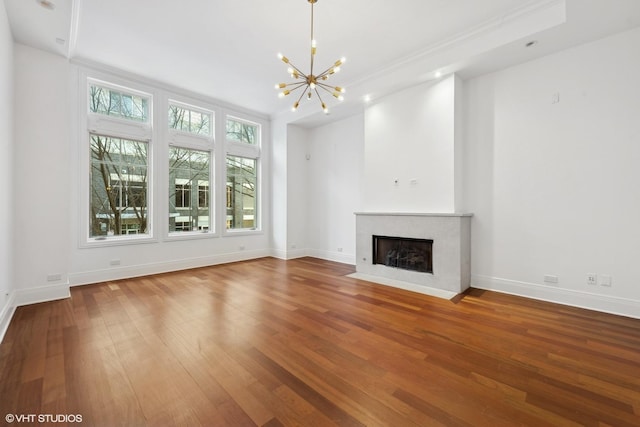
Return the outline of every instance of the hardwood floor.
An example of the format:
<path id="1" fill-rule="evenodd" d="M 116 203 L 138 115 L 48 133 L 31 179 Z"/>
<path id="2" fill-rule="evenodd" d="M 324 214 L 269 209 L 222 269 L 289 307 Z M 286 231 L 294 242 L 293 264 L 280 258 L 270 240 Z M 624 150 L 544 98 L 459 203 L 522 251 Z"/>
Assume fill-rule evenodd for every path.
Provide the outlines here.
<path id="1" fill-rule="evenodd" d="M 640 321 L 474 289 L 452 302 L 344 277 L 354 271 L 351 266 L 310 258 L 288 261 L 267 258 L 245 262 L 74 288 L 69 299 L 18 308 L 0 349 L 0 415 L 80 415 L 83 421 L 67 425 L 302 426 L 640 426 Z"/>

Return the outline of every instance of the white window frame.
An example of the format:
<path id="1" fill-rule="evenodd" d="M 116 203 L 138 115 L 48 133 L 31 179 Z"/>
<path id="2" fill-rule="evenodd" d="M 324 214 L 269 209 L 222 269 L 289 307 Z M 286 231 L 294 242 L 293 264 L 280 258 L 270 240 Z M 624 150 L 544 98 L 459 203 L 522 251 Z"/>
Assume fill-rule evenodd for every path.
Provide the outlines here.
<path id="1" fill-rule="evenodd" d="M 79 115 L 79 153 L 80 159 L 78 171 L 78 178 L 80 195 L 79 200 L 79 221 L 81 229 L 79 236 L 79 246 L 86 248 L 125 245 L 155 242 L 154 227 L 154 150 L 154 91 L 137 83 L 87 70 L 80 70 L 79 75 L 78 101 Z M 147 232 L 143 234 L 128 234 L 90 237 L 90 222 L 91 184 L 89 179 L 91 170 L 91 159 L 90 140 L 91 134 L 144 142 L 147 144 L 147 193 L 146 198 Z M 148 98 L 148 122 L 140 122 L 89 112 L 89 94 L 91 85 L 98 85 L 106 88 L 141 96 Z"/>
<path id="2" fill-rule="evenodd" d="M 263 135 L 267 127 L 265 123 L 233 112 L 225 112 L 222 118 L 221 130 L 225 150 L 223 158 L 221 159 L 222 167 L 222 177 L 224 185 L 222 209 L 218 211 L 225 211 L 221 222 L 222 232 L 224 236 L 231 236 L 261 234 L 263 233 L 262 220 L 263 205 L 262 194 L 262 189 L 264 182 L 262 162 L 262 147 Z M 255 228 L 245 228 L 227 229 L 226 224 L 226 189 L 227 169 L 226 162 L 227 156 L 234 156 L 247 158 L 256 160 L 256 188 L 255 192 L 256 202 L 254 214 L 255 222 Z M 226 139 L 226 124 L 229 119 L 250 125 L 257 126 L 258 130 L 256 143 L 252 144 Z"/>
<path id="3" fill-rule="evenodd" d="M 215 237 L 219 235 L 216 220 L 218 216 L 218 206 L 216 202 L 216 181 L 215 177 L 216 165 L 216 151 L 215 137 L 218 127 L 217 118 L 219 114 L 214 107 L 206 103 L 168 94 L 162 107 L 164 116 L 162 121 L 167 143 L 167 155 L 164 160 L 167 173 L 165 179 L 165 184 L 167 201 L 164 208 L 164 215 L 167 221 L 163 221 L 164 227 L 164 235 L 167 240 L 184 240 Z M 168 153 L 171 148 L 181 148 L 192 150 L 208 152 L 210 157 L 209 166 L 209 230 L 169 232 L 169 174 L 168 165 L 169 157 Z M 210 115 L 210 135 L 199 135 L 180 130 L 169 128 L 168 115 L 169 106 L 173 105 Z M 198 186 L 192 186 L 191 191 L 199 191 Z"/>

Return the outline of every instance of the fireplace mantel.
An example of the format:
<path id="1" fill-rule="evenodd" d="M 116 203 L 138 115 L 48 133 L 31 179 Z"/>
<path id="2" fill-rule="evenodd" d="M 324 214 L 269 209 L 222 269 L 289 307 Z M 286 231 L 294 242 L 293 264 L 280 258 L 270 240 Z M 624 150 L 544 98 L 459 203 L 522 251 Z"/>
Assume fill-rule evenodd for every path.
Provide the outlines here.
<path id="1" fill-rule="evenodd" d="M 471 217 L 474 215 L 471 213 L 424 213 L 402 212 L 355 212 L 355 216 L 415 216 L 438 217 Z"/>
<path id="2" fill-rule="evenodd" d="M 471 213 L 424 213 L 402 212 L 356 212 L 356 270 L 359 275 L 370 278 L 380 278 L 382 283 L 405 288 L 422 293 L 441 296 L 435 290 L 453 296 L 468 289 L 470 280 L 470 241 Z M 372 239 L 374 235 L 390 236 L 433 240 L 433 274 L 405 270 L 372 263 Z"/>

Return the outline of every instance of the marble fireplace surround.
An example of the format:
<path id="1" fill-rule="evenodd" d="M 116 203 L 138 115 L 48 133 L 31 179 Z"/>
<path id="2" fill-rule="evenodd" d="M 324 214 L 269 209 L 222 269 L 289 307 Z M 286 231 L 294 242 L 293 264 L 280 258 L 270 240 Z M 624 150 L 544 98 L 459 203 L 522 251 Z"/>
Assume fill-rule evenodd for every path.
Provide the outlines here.
<path id="1" fill-rule="evenodd" d="M 446 213 L 402 213 L 356 212 L 356 273 L 350 276 L 357 278 L 449 299 L 469 288 L 470 279 L 470 230 L 472 214 Z M 372 263 L 372 235 L 426 239 L 433 239 L 433 274 L 405 270 Z"/>

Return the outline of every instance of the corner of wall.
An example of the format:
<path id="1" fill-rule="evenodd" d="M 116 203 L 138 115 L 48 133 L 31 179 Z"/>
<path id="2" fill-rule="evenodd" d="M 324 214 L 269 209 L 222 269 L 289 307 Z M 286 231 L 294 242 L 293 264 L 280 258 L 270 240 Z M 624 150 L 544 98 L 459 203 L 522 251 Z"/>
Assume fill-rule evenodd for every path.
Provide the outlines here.
<path id="1" fill-rule="evenodd" d="M 7 331 L 12 318 L 16 307 L 15 302 L 15 293 L 11 292 L 8 297 L 6 301 L 4 306 L 0 308 L 0 342 L 1 344 Z"/>

